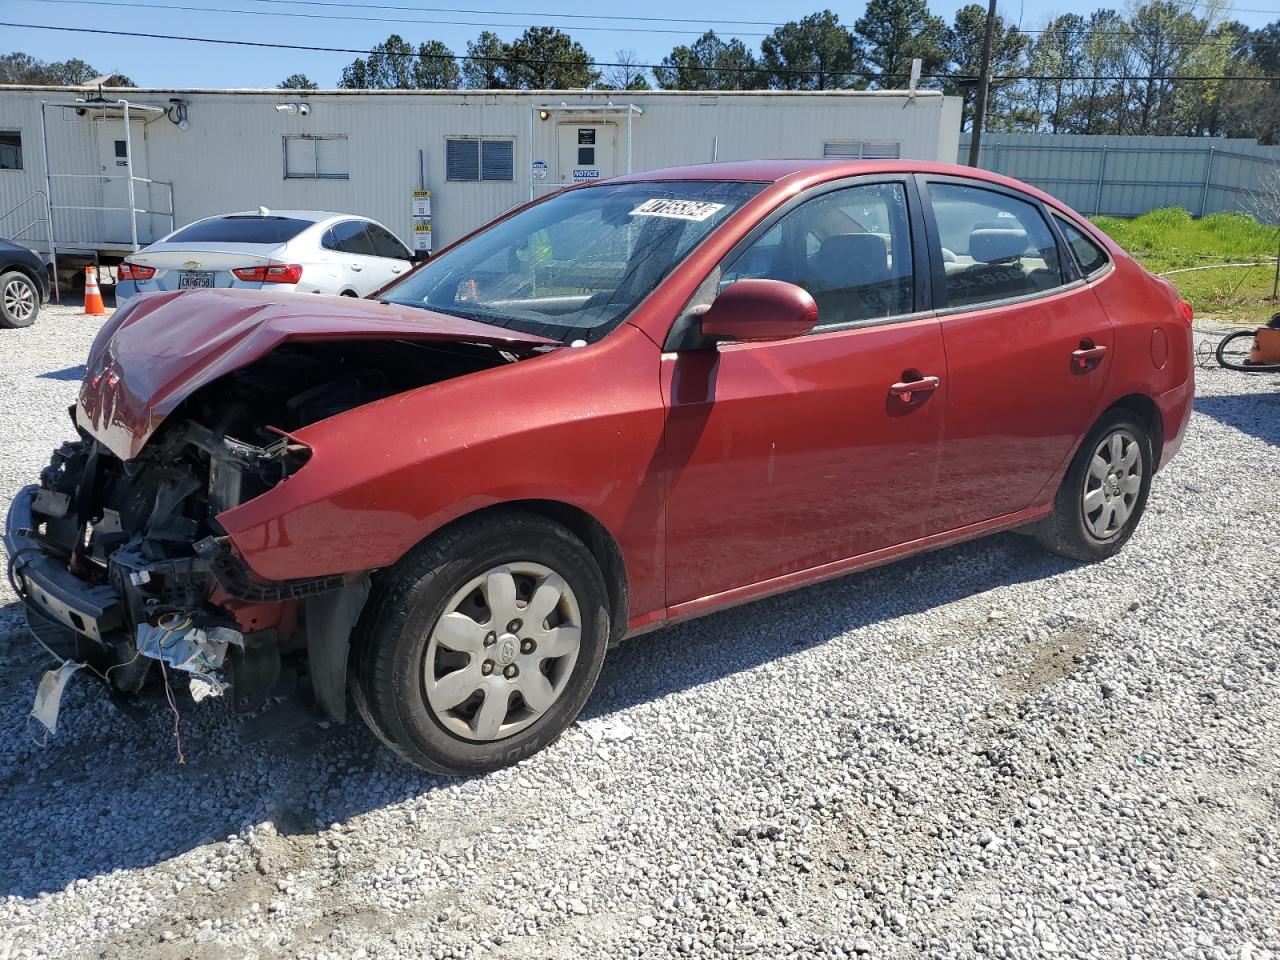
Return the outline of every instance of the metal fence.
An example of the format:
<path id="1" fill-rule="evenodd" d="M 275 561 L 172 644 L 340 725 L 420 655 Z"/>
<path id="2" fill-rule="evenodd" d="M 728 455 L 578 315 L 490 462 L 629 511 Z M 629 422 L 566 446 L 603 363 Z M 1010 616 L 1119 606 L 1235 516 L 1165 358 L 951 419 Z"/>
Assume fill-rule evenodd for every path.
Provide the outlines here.
<path id="1" fill-rule="evenodd" d="M 1162 207 L 1181 206 L 1197 216 L 1220 211 L 1244 211 L 1260 215 L 1258 199 L 1268 178 L 1280 177 L 1280 147 L 1261 146 L 1254 140 L 1181 137 L 1139 137 L 1060 134 L 986 134 L 982 138 L 980 167 L 1020 179 L 1047 191 L 1082 213 L 1133 216 Z M 967 163 L 970 134 L 962 134 L 958 162 Z"/>

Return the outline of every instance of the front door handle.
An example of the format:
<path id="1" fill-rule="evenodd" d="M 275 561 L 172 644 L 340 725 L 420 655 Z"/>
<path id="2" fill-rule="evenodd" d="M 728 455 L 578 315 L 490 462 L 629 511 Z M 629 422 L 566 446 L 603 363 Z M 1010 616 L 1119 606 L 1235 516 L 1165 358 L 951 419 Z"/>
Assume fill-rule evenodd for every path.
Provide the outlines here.
<path id="1" fill-rule="evenodd" d="M 940 378 L 936 376 L 921 376 L 914 379 L 901 381 L 890 385 L 889 390 L 890 394 L 898 397 L 905 403 L 912 403 L 916 394 L 927 396 L 937 389 L 940 384 Z"/>
<path id="2" fill-rule="evenodd" d="M 1080 342 L 1080 347 L 1072 352 L 1072 358 L 1075 368 L 1080 371 L 1089 371 L 1100 364 L 1106 352 L 1106 345 L 1095 345 L 1090 339 L 1085 339 Z"/>

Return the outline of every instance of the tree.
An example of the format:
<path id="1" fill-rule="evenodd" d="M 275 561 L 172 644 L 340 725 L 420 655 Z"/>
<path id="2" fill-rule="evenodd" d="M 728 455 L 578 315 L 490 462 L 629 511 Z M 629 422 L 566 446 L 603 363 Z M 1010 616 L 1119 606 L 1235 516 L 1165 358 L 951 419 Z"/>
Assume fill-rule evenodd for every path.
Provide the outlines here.
<path id="1" fill-rule="evenodd" d="M 761 66 L 767 70 L 767 83 L 772 88 L 799 90 L 845 89 L 865 84 L 863 78 L 855 75 L 865 67 L 852 34 L 829 9 L 777 27 L 762 43 Z"/>
<path id="2" fill-rule="evenodd" d="M 864 16 L 854 23 L 854 32 L 864 45 L 864 56 L 871 67 L 880 75 L 877 86 L 882 89 L 905 87 L 909 81 L 912 59 L 922 59 L 922 71 L 926 74 L 938 72 L 947 59 L 947 28 L 944 21 L 929 12 L 926 0 L 869 0 Z"/>
<path id="3" fill-rule="evenodd" d="M 946 46 L 952 71 L 958 78 L 944 81 L 943 91 L 962 97 L 961 130 L 971 128 L 977 99 L 977 87 L 972 81 L 979 76 L 986 27 L 987 7 L 973 2 L 956 11 L 953 25 L 948 30 Z M 1011 95 L 1015 81 L 997 81 L 996 77 L 1022 74 L 1030 39 L 1015 26 L 1008 25 L 996 14 L 990 68 L 993 79 L 990 84 L 985 127 L 989 129 L 1009 129 L 1013 127 L 1033 125 L 1034 121 L 1029 111 L 1018 111 Z"/>
<path id="4" fill-rule="evenodd" d="M 1125 74 L 1134 78 L 1126 84 L 1128 107 L 1123 114 L 1122 133 L 1145 135 L 1169 135 L 1176 129 L 1177 86 L 1169 77 L 1186 74 L 1194 53 L 1205 38 L 1208 23 L 1172 0 L 1153 0 L 1135 10 L 1127 25 Z"/>
<path id="5" fill-rule="evenodd" d="M 101 75 L 100 71 L 84 61 L 76 58 L 63 61 L 45 62 L 20 51 L 0 56 L 0 84 L 79 86 Z M 133 87 L 133 81 L 123 74 L 112 74 L 105 85 L 115 87 Z"/>
<path id="6" fill-rule="evenodd" d="M 462 68 L 464 86 L 473 89 L 509 89 L 512 85 L 510 78 L 509 47 L 492 31 L 483 31 L 475 41 L 469 41 L 466 48 L 466 59 Z"/>
<path id="7" fill-rule="evenodd" d="M 756 58 L 739 39 L 723 40 L 713 31 L 708 31 L 690 46 L 681 45 L 674 48 L 654 71 L 659 86 L 664 89 L 702 90 L 761 89 L 764 85 Z"/>
<path id="8" fill-rule="evenodd" d="M 277 85 L 278 89 L 314 90 L 318 89 L 318 84 L 310 79 L 306 74 L 300 73 L 295 73 L 288 76 Z"/>
<path id="9" fill-rule="evenodd" d="M 441 41 L 431 40 L 418 46 L 417 55 L 412 64 L 412 74 L 415 87 L 419 89 L 457 89 L 461 83 L 461 73 L 455 56 L 450 48 Z"/>
<path id="10" fill-rule="evenodd" d="M 1119 133 L 1125 102 L 1123 81 L 1097 79 L 1101 77 L 1124 76 L 1127 69 L 1125 61 L 1125 43 L 1127 28 L 1124 18 L 1114 10 L 1100 9 L 1092 12 L 1087 20 L 1084 38 L 1081 44 L 1078 71 L 1082 79 L 1068 108 L 1066 124 L 1063 132 L 1093 134 Z"/>
<path id="11" fill-rule="evenodd" d="M 1032 80 L 1027 95 L 1028 104 L 1035 112 L 1039 126 L 1051 133 L 1066 132 L 1071 105 L 1081 91 L 1080 81 L 1071 78 L 1079 75 L 1088 28 L 1084 19 L 1076 14 L 1067 14 L 1051 19 L 1029 51 L 1028 74 L 1045 79 Z"/>
<path id="12" fill-rule="evenodd" d="M 582 45 L 557 28 L 547 27 L 530 27 L 518 38 L 508 46 L 512 86 L 523 89 L 570 89 L 591 87 L 600 80 L 600 72 L 594 69 L 591 59 Z"/>
<path id="13" fill-rule="evenodd" d="M 454 89 L 460 84 L 460 74 L 453 52 L 440 41 L 434 40 L 421 44 L 415 49 L 398 34 L 392 34 L 382 43 L 374 46 L 368 58 L 358 58 L 344 69 L 338 86 L 348 89 Z"/>
<path id="14" fill-rule="evenodd" d="M 384 42 L 374 45 L 368 58 L 357 58 L 343 70 L 339 86 L 348 89 L 409 89 L 413 87 L 412 63 L 414 55 L 412 47 L 399 34 L 391 34 Z"/>
<path id="15" fill-rule="evenodd" d="M 647 70 L 639 62 L 634 49 L 618 49 L 614 56 L 615 64 L 606 70 L 600 89 L 627 90 L 647 90 L 651 89 L 647 76 Z"/>

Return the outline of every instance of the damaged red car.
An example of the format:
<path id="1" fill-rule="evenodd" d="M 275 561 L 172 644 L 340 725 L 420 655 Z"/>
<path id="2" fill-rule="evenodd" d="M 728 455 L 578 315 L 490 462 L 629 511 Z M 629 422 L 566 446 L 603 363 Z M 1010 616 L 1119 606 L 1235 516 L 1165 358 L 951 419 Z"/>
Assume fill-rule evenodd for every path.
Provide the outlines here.
<path id="1" fill-rule="evenodd" d="M 1104 559 L 1125 544 L 1142 515 L 1152 477 L 1179 449 L 1193 397 L 1190 310 L 1170 284 L 1147 273 L 1079 215 L 1032 187 L 973 169 L 916 163 L 764 161 L 661 170 L 567 190 L 514 211 L 445 251 L 369 301 L 214 289 L 147 294 L 118 309 L 95 339 L 74 416 L 76 434 L 11 505 L 5 535 L 11 575 L 38 633 L 69 641 L 121 697 L 180 678 L 196 698 L 218 697 L 258 732 L 287 728 L 296 712 L 345 721 L 349 697 L 375 734 L 408 761 L 438 772 L 473 773 L 516 761 L 551 742 L 583 708 L 611 644 L 666 624 L 994 531 L 1024 528 L 1051 550 L 1081 560 Z"/>

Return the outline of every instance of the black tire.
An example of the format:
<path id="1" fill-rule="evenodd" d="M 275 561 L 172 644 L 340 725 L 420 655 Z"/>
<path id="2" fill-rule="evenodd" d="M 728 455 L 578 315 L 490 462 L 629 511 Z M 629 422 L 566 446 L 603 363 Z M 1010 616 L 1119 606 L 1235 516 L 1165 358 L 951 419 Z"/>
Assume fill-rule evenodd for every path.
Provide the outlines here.
<path id="1" fill-rule="evenodd" d="M 26 274 L 16 270 L 0 274 L 0 328 L 12 329 L 29 327 L 35 320 L 41 304 L 41 294 L 39 286 Z M 10 293 L 25 291 L 23 302 L 29 300 L 31 307 L 29 314 L 15 312 L 10 306 Z"/>
<path id="2" fill-rule="evenodd" d="M 1255 363 L 1246 359 L 1238 362 L 1233 359 L 1228 359 L 1228 348 L 1237 341 L 1248 340 L 1251 347 L 1257 335 L 1254 330 L 1237 331 L 1227 335 L 1219 344 L 1216 349 L 1216 357 L 1219 364 L 1226 369 L 1242 372 L 1275 372 L 1280 371 L 1280 364 L 1274 363 Z M 1276 317 L 1266 326 L 1271 327 L 1276 326 Z"/>
<path id="3" fill-rule="evenodd" d="M 1114 409 L 1104 414 L 1085 437 L 1074 457 L 1056 494 L 1053 512 L 1034 527 L 1034 534 L 1041 545 L 1052 552 L 1076 560 L 1091 562 L 1103 560 L 1117 553 L 1131 537 L 1145 509 L 1154 466 L 1153 447 L 1147 426 L 1130 410 Z M 1136 441 L 1141 462 L 1141 483 L 1128 517 L 1114 532 L 1105 537 L 1096 536 L 1086 520 L 1084 500 L 1090 464 L 1099 445 L 1118 431 L 1125 431 Z"/>
<path id="4" fill-rule="evenodd" d="M 450 775 L 481 774 L 516 762 L 552 743 L 577 717 L 593 689 L 603 663 L 609 634 L 608 592 L 602 575 L 589 549 L 568 530 L 534 513 L 506 511 L 466 521 L 428 540 L 379 577 L 353 639 L 353 690 L 357 708 L 373 732 L 404 760 L 431 772 Z M 424 665 L 430 635 L 452 596 L 474 578 L 500 564 L 534 562 L 557 572 L 573 591 L 581 612 L 581 639 L 577 658 L 557 700 L 529 726 L 503 739 L 480 741 L 466 739 L 447 728 L 432 710 L 427 698 Z"/>

